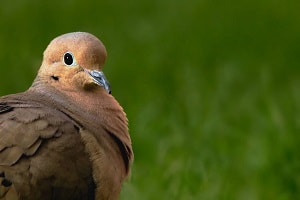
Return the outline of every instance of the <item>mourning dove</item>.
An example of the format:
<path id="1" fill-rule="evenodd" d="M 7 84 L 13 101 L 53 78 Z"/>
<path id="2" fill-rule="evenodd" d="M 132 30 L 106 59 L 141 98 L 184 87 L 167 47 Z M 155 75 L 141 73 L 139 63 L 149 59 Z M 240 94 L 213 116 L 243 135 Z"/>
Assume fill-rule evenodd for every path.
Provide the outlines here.
<path id="1" fill-rule="evenodd" d="M 0 97 L 0 200 L 17 199 L 43 200 L 52 199 L 58 200 L 77 199 L 118 199 L 122 184 L 130 172 L 133 154 L 126 116 L 122 108 L 110 93 L 110 85 L 101 70 L 106 58 L 106 50 L 101 41 L 91 34 L 82 32 L 75 32 L 62 35 L 52 40 L 44 52 L 44 58 L 38 74 L 31 87 L 26 92 Z"/>

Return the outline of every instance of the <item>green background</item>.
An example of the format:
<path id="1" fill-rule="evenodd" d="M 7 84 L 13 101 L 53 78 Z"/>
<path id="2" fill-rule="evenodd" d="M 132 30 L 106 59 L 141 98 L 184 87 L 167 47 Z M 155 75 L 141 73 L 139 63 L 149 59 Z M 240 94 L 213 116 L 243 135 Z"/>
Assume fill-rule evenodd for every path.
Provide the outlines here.
<path id="1" fill-rule="evenodd" d="M 124 108 L 130 121 L 130 129 L 135 155 L 131 179 L 125 183 L 120 199 L 180 199 L 184 200 L 197 199 L 239 199 L 243 200 L 268 199 L 300 199 L 300 161 L 299 157 L 300 129 L 300 46 L 300 1 L 252 0 L 233 0 L 229 1 L 213 0 L 174 0 L 80 1 L 62 0 L 42 1 L 35 0 L 27 1 L 0 1 L 0 95 L 24 91 L 31 85 L 42 59 L 42 52 L 53 38 L 64 33 L 76 31 L 84 31 L 91 32 L 102 40 L 106 46 L 109 55 L 104 71 L 112 86 L 113 94 Z"/>

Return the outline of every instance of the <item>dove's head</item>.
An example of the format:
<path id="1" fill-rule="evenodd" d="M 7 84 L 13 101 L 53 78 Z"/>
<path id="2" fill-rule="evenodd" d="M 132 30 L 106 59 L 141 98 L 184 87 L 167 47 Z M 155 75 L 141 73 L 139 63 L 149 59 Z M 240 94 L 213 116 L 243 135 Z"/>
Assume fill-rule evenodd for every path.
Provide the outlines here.
<path id="1" fill-rule="evenodd" d="M 75 88 L 77 89 L 90 90 L 100 86 L 110 93 L 110 87 L 109 83 L 101 70 L 104 64 L 107 55 L 105 47 L 100 40 L 91 34 L 83 32 L 76 32 L 72 33 L 68 33 L 60 36 L 52 40 L 44 52 L 43 62 L 38 74 L 40 80 L 52 85 L 55 87 L 63 87 L 69 89 Z"/>

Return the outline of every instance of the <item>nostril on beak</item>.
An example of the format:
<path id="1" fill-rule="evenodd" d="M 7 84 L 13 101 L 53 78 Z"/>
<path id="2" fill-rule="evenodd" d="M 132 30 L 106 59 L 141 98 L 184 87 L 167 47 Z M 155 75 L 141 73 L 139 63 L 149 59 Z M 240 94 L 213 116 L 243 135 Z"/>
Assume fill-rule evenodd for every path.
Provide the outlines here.
<path id="1" fill-rule="evenodd" d="M 103 87 L 104 87 L 105 90 L 110 94 L 111 94 L 110 84 L 102 71 L 93 70 L 91 71 L 85 69 L 85 70 L 93 79 L 95 83 Z"/>

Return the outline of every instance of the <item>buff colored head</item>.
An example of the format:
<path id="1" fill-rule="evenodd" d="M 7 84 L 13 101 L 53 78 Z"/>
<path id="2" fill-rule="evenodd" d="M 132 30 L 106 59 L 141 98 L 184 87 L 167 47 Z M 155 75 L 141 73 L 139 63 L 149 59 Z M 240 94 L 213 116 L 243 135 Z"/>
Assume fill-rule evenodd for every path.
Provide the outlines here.
<path id="1" fill-rule="evenodd" d="M 43 62 L 38 74 L 38 80 L 45 81 L 55 87 L 60 87 L 64 86 L 68 89 L 76 88 L 77 89 L 89 90 L 101 86 L 110 93 L 110 86 L 103 72 L 101 71 L 105 62 L 107 54 L 104 46 L 102 42 L 92 34 L 84 32 L 75 32 L 73 33 L 69 33 L 59 36 L 52 40 L 44 52 Z"/>

